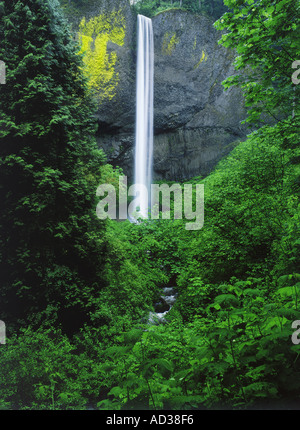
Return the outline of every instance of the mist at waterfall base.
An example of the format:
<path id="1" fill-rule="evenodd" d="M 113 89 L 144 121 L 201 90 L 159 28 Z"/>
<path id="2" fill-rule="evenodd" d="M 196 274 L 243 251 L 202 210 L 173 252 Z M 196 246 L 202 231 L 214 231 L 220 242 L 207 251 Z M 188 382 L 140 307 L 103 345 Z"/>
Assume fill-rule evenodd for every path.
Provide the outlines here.
<path id="1" fill-rule="evenodd" d="M 139 215 L 143 218 L 148 218 L 148 214 L 150 206 L 153 158 L 153 100 L 154 78 L 154 48 L 152 22 L 151 19 L 138 14 L 137 21 L 137 65 L 136 88 L 136 118 L 135 141 L 134 183 L 136 188 L 137 202 L 137 209 L 139 206 Z M 143 192 L 144 186 L 148 192 Z"/>

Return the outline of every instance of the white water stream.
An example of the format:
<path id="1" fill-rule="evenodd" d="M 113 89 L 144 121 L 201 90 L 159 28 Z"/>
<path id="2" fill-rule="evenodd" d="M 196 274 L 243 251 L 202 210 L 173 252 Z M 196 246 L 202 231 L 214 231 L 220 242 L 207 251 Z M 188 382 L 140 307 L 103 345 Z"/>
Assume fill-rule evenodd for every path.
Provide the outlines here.
<path id="1" fill-rule="evenodd" d="M 162 312 L 161 311 L 161 302 L 156 304 L 155 307 L 155 311 L 149 313 L 148 322 L 148 324 L 153 325 L 157 325 L 163 323 L 167 322 L 166 321 L 165 317 L 167 314 L 171 309 L 176 300 L 177 295 L 173 287 L 164 287 L 162 291 L 164 293 L 161 297 L 166 309 Z M 157 306 L 159 310 L 157 312 Z"/>

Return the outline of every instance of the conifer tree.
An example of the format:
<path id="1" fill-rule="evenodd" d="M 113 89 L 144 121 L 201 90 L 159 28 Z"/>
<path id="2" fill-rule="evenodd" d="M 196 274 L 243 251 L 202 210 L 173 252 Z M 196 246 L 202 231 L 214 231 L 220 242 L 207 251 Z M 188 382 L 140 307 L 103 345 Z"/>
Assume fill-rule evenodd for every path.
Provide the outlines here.
<path id="1" fill-rule="evenodd" d="M 7 74 L 6 84 L 0 86 L 1 97 L 0 108 L 0 194 L 2 208 L 0 215 L 0 266 L 1 278 L 0 301 L 0 318 L 9 326 L 17 321 L 25 323 L 58 317 L 58 322 L 68 320 L 67 316 L 74 316 L 76 321 L 66 321 L 66 327 L 75 324 L 80 325 L 84 319 L 78 313 L 85 315 L 92 296 L 101 286 L 101 257 L 103 224 L 96 216 L 94 199 L 100 165 L 104 159 L 103 153 L 98 150 L 93 136 L 95 129 L 93 104 L 85 96 L 85 84 L 81 72 L 81 59 L 76 53 L 76 47 L 66 23 L 60 13 L 57 0 L 0 0 L 0 59 L 5 62 Z"/>

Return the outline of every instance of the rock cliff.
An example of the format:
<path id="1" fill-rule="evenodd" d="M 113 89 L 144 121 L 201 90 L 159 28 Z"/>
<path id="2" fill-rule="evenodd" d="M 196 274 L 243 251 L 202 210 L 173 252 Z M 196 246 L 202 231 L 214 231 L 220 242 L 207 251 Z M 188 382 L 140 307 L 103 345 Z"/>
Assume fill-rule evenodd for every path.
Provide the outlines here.
<path id="1" fill-rule="evenodd" d="M 241 93 L 236 89 L 225 91 L 220 83 L 234 72 L 233 65 L 234 53 L 218 45 L 219 33 L 214 29 L 212 21 L 207 17 L 193 14 L 180 10 L 171 10 L 159 14 L 152 19 L 153 24 L 155 53 L 154 104 L 154 178 L 180 181 L 195 176 L 205 176 L 213 169 L 217 162 L 233 148 L 235 142 L 243 138 L 246 131 L 240 124 L 245 115 Z M 130 8 L 129 1 L 125 0 L 113 1 L 103 0 L 94 2 L 86 9 L 85 14 L 75 21 L 76 32 L 82 47 L 82 53 L 90 79 L 91 89 L 98 99 L 98 114 L 99 128 L 97 137 L 99 144 L 105 151 L 111 164 L 122 167 L 127 176 L 132 180 L 134 149 L 135 96 L 136 35 L 136 17 Z"/>

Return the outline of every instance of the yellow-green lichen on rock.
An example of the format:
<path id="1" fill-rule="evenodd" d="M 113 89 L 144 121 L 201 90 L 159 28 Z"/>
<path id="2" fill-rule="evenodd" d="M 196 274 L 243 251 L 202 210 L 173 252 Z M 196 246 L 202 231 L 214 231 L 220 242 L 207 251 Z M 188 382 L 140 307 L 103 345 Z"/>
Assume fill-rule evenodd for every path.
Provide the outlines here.
<path id="1" fill-rule="evenodd" d="M 102 14 L 87 21 L 84 17 L 80 23 L 78 35 L 81 48 L 79 52 L 83 56 L 84 72 L 88 79 L 88 87 L 97 97 L 99 102 L 106 100 L 110 100 L 116 95 L 116 88 L 119 82 L 119 74 L 115 71 L 115 67 L 117 60 L 117 54 L 115 51 L 107 53 L 107 43 L 110 41 L 120 46 L 124 45 L 125 31 L 125 19 L 121 11 L 114 11 L 108 14 Z"/>
<path id="2" fill-rule="evenodd" d="M 193 50 L 195 50 L 197 46 L 197 37 L 196 35 L 194 39 Z"/>
<path id="3" fill-rule="evenodd" d="M 202 55 L 199 61 L 194 67 L 194 69 L 197 69 L 203 61 L 207 61 L 208 56 L 207 56 L 206 52 L 202 50 Z"/>
<path id="4" fill-rule="evenodd" d="M 179 37 L 177 37 L 176 32 L 172 33 L 166 32 L 168 33 L 165 33 L 162 44 L 162 53 L 166 55 L 171 55 L 174 49 L 178 43 L 179 41 Z"/>

